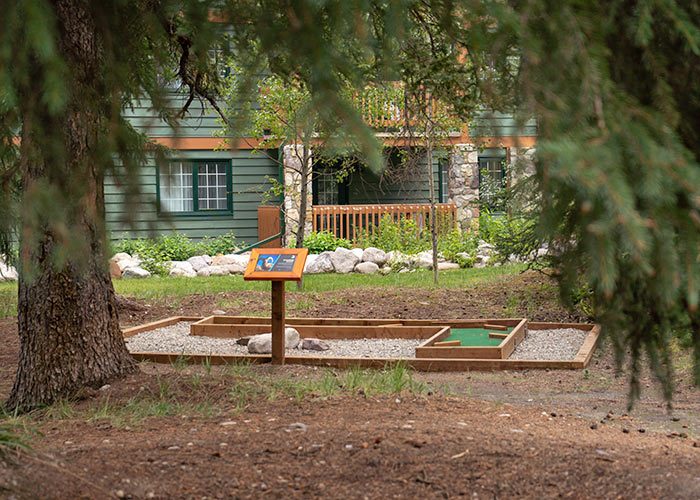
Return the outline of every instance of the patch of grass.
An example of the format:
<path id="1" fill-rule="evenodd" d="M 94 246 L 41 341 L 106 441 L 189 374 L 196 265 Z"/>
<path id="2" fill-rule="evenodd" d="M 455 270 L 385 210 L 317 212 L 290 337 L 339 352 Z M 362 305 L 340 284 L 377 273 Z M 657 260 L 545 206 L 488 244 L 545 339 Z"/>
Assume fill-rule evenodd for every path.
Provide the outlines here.
<path id="1" fill-rule="evenodd" d="M 17 284 L 14 282 L 4 282 L 0 284 L 0 319 L 15 317 L 17 316 Z"/>
<path id="2" fill-rule="evenodd" d="M 315 306 L 314 305 L 314 301 L 310 298 L 303 298 L 305 299 L 300 299 L 290 303 L 288 306 L 290 310 L 291 309 L 298 311 L 306 311 L 313 310 Z"/>
<path id="3" fill-rule="evenodd" d="M 16 427 L 6 422 L 0 422 L 0 459 L 5 458 L 10 458 L 12 454 L 16 453 L 23 450 L 30 450 L 30 447 L 24 433 Z"/>

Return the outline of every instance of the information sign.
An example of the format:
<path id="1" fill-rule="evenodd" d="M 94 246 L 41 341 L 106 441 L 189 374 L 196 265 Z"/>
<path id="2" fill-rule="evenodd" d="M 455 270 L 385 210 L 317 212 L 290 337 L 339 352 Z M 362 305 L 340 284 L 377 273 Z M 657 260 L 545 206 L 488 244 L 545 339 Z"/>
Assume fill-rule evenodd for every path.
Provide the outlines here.
<path id="1" fill-rule="evenodd" d="M 308 249 L 304 248 L 298 249 L 269 248 L 259 249 L 253 249 L 244 275 L 245 280 L 293 281 L 300 281 L 308 253 Z"/>

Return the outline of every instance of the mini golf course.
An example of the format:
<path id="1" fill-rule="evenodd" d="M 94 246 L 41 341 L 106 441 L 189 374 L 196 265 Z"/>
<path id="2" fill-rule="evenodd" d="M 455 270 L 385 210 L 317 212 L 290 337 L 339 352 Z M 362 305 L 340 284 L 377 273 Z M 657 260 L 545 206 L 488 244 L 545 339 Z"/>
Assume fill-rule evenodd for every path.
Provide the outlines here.
<path id="1" fill-rule="evenodd" d="M 600 326 L 591 324 L 548 323 L 530 322 L 525 318 L 511 318 L 439 320 L 368 319 L 301 318 L 287 318 L 285 326 L 297 329 L 301 338 L 316 338 L 329 341 L 348 339 L 417 339 L 422 341 L 415 349 L 415 357 L 398 358 L 336 357 L 305 355 L 285 355 L 285 363 L 345 368 L 350 366 L 373 367 L 379 368 L 400 362 L 419 370 L 432 371 L 500 370 L 511 369 L 581 369 L 588 365 L 599 338 Z M 270 332 L 272 320 L 268 317 L 225 316 L 191 317 L 179 316 L 123 330 L 124 338 L 184 321 L 191 322 L 189 336 L 196 336 L 233 339 Z M 528 331 L 557 329 L 571 328 L 588 332 L 574 359 L 550 360 L 537 360 L 507 359 L 527 336 Z M 271 355 L 232 355 L 211 353 L 207 354 L 187 354 L 187 362 L 221 364 L 240 362 L 266 363 L 271 361 Z M 149 360 L 155 362 L 170 363 L 181 357 L 181 352 L 131 352 L 136 360 Z"/>

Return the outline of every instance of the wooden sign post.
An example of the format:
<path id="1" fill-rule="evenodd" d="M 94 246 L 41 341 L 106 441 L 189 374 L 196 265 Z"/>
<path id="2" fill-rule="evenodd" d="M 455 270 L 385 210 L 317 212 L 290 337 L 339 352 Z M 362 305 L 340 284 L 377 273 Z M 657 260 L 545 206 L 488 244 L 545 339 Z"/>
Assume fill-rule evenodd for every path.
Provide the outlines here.
<path id="1" fill-rule="evenodd" d="M 271 359 L 273 364 L 283 365 L 285 354 L 285 281 L 300 281 L 309 249 L 304 248 L 298 249 L 268 248 L 261 249 L 255 248 L 252 252 L 244 276 L 244 280 L 264 280 L 271 281 Z"/>

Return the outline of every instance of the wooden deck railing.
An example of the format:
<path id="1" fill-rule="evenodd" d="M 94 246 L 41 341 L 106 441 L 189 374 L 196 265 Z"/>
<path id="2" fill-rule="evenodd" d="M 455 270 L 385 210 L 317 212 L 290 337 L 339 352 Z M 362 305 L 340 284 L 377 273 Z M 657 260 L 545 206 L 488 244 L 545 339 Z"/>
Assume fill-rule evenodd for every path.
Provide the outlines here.
<path id="1" fill-rule="evenodd" d="M 381 219 L 388 216 L 397 221 L 402 218 L 410 218 L 416 221 L 420 228 L 430 228 L 430 204 L 374 204 L 372 205 L 314 205 L 311 210 L 313 231 L 329 231 L 338 237 L 346 238 L 354 242 L 364 233 L 373 234 Z M 456 222 L 456 205 L 452 203 L 441 203 L 437 205 L 436 215 L 438 223 L 437 227 L 441 231 L 452 229 Z"/>

